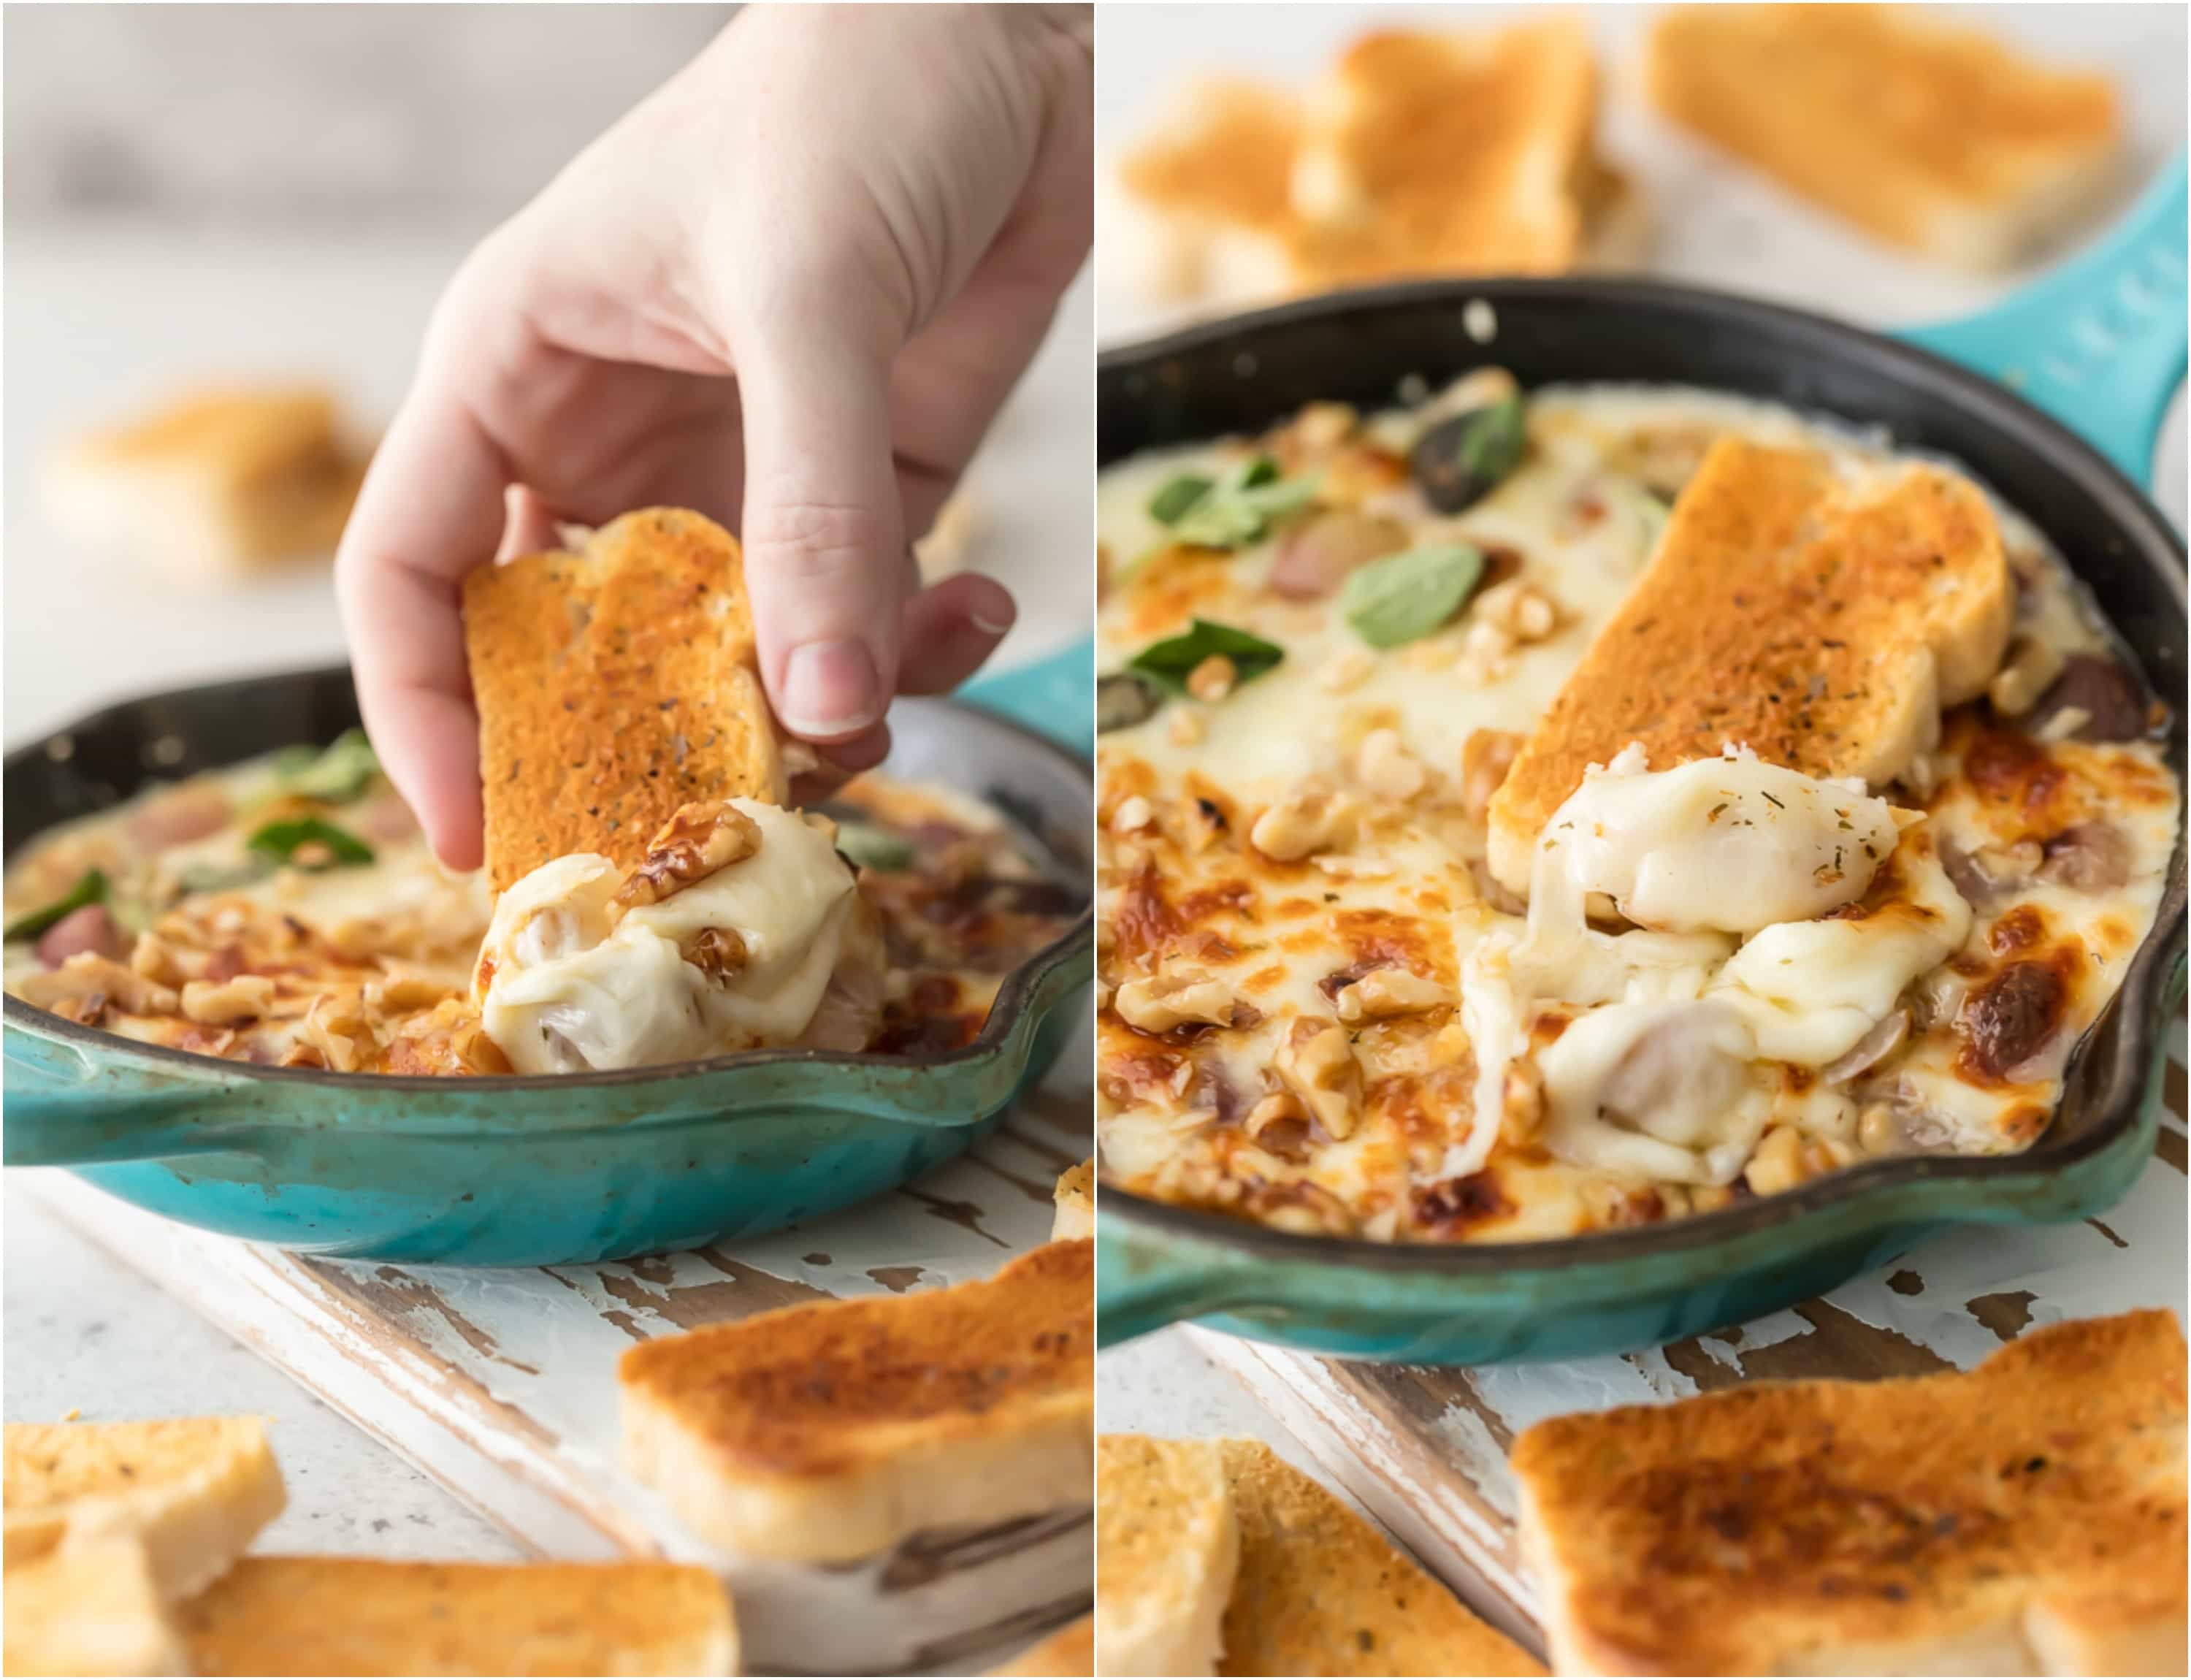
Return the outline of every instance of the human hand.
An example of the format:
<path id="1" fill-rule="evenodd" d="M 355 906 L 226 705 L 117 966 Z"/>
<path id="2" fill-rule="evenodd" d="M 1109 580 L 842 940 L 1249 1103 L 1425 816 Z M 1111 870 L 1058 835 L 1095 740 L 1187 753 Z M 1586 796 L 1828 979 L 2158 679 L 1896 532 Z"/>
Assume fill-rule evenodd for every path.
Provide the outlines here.
<path id="1" fill-rule="evenodd" d="M 745 12 L 689 65 L 601 137 L 465 261 L 435 310 L 412 385 L 376 456 L 337 556 L 338 586 L 367 732 L 443 861 L 468 868 L 481 857 L 477 735 L 458 608 L 462 576 L 493 557 L 553 546 L 555 521 L 595 525 L 642 505 L 690 506 L 741 532 L 765 683 L 780 723 L 840 772 L 868 768 L 888 750 L 884 713 L 892 693 L 947 691 L 977 668 L 1011 624 L 1014 605 L 1001 584 L 968 572 L 922 590 L 910 553 L 1035 350 L 1090 241 L 1092 43 L 1085 7 L 757 7 Z"/>

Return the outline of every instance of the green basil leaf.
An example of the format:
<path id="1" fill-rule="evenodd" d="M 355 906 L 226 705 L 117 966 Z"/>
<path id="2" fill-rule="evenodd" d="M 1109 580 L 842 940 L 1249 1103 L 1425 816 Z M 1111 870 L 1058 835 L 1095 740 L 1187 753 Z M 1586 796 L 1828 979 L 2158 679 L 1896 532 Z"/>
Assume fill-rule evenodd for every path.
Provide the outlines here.
<path id="1" fill-rule="evenodd" d="M 1262 533 L 1265 517 L 1232 495 L 1215 493 L 1203 499 L 1173 525 L 1172 531 L 1178 542 L 1204 547 L 1231 549 L 1250 544 Z"/>
<path id="2" fill-rule="evenodd" d="M 1251 489 L 1277 481 L 1281 476 L 1281 469 L 1274 458 L 1266 455 L 1259 455 L 1251 458 L 1236 471 L 1232 480 L 1232 487 L 1236 489 Z"/>
<path id="3" fill-rule="evenodd" d="M 354 728 L 345 732 L 331 744 L 300 766 L 286 769 L 282 777 L 284 792 L 333 803 L 348 802 L 360 796 L 379 772 L 377 757 L 362 729 Z"/>
<path id="4" fill-rule="evenodd" d="M 887 872 L 902 870 L 913 863 L 917 854 L 913 844 L 878 826 L 856 820 L 839 820 L 835 849 L 854 865 Z"/>
<path id="5" fill-rule="evenodd" d="M 48 905 L 20 916 L 0 931 L 0 937 L 9 943 L 37 938 L 67 915 L 82 908 L 107 901 L 110 882 L 103 871 L 95 868 L 85 870 L 65 894 Z"/>
<path id="6" fill-rule="evenodd" d="M 1130 670 L 1103 675 L 1097 684 L 1097 732 L 1103 733 L 1138 725 L 1163 708 L 1164 690 L 1152 680 Z"/>
<path id="7" fill-rule="evenodd" d="M 1283 648 L 1233 627 L 1196 618 L 1187 633 L 1151 645 L 1129 662 L 1129 666 L 1175 692 L 1185 693 L 1187 677 L 1208 658 L 1220 653 L 1232 660 L 1237 686 L 1273 669 L 1283 658 Z"/>
<path id="8" fill-rule="evenodd" d="M 372 847 L 350 833 L 318 817 L 274 821 L 263 826 L 248 838 L 248 848 L 312 872 L 350 865 L 370 864 L 375 857 Z M 296 855 L 300 849 L 325 848 L 326 859 L 299 863 Z"/>
<path id="9" fill-rule="evenodd" d="M 1482 575 L 1484 561 L 1481 552 L 1466 544 L 1406 550 L 1363 567 L 1348 574 L 1338 601 L 1341 613 L 1362 640 L 1374 648 L 1389 648 L 1413 641 L 1442 627 L 1458 612 Z"/>
<path id="10" fill-rule="evenodd" d="M 1201 475 L 1181 474 L 1167 481 L 1152 496 L 1146 507 L 1149 515 L 1167 527 L 1174 524 L 1212 491 L 1215 481 Z"/>

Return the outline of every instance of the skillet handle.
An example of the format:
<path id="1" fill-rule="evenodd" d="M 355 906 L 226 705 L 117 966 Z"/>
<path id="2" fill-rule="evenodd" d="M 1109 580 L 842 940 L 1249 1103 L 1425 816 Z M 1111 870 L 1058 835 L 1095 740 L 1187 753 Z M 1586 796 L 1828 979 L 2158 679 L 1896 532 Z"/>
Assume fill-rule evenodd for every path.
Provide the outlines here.
<path id="1" fill-rule="evenodd" d="M 2119 224 L 2093 248 L 1981 315 L 1909 330 L 1899 335 L 1917 345 L 2000 381 L 2081 436 L 2136 484 L 2149 488 L 2159 431 L 2171 396 L 2184 375 L 2187 345 L 2187 195 L 2185 157 L 2178 152 Z"/>
<path id="2" fill-rule="evenodd" d="M 1099 1190 L 1096 1294 L 1098 1348 L 1113 1346 L 1206 1314 L 1247 1304 L 1247 1279 L 1229 1266 L 1198 1263 L 1182 1246 L 1174 1247 L 1129 1227 L 1102 1220 Z"/>
<path id="3" fill-rule="evenodd" d="M 1058 652 L 1034 663 L 980 678 L 959 690 L 959 698 L 1034 729 L 1065 748 L 1084 756 L 1091 756 L 1094 735 L 1094 646 L 1092 637 L 1082 636 Z"/>
<path id="4" fill-rule="evenodd" d="M 180 1079 L 145 1074 L 119 1066 L 100 1066 L 82 1050 L 9 1023 L 5 1034 L 5 1117 L 0 1130 L 0 1157 L 8 1166 L 67 1166 L 117 1163 L 212 1152 L 235 1147 L 231 1128 L 215 1123 L 242 1089 L 229 1080 Z"/>

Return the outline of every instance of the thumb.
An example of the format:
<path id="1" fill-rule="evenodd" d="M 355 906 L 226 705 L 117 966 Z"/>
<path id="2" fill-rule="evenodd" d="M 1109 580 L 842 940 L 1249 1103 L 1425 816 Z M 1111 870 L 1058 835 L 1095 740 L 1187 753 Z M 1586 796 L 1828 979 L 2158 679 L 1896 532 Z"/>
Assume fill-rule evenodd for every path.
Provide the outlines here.
<path id="1" fill-rule="evenodd" d="M 791 734 L 819 743 L 848 740 L 880 721 L 896 686 L 899 616 L 908 580 L 902 504 L 892 458 L 888 356 L 820 327 L 786 330 L 781 323 L 757 336 L 758 354 L 737 357 L 745 453 L 743 536 L 763 677 L 779 720 Z"/>

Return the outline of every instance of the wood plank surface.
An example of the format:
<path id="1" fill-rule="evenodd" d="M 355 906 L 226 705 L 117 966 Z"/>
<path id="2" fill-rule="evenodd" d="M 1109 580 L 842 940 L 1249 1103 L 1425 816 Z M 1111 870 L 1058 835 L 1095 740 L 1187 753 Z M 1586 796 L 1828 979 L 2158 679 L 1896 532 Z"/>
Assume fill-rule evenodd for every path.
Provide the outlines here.
<path id="1" fill-rule="evenodd" d="M 984 1530 L 919 1534 L 889 1555 L 850 1569 L 759 1563 L 715 1552 L 685 1531 L 658 1498 L 618 1466 L 615 1361 L 632 1342 L 805 1301 L 907 1291 L 988 1276 L 1010 1256 L 1048 1239 L 1056 1177 L 1092 1148 L 1091 1063 L 1084 1025 L 1045 1080 L 987 1140 L 908 1187 L 826 1220 L 734 1244 L 623 1262 L 496 1270 L 330 1261 L 208 1234 L 133 1209 L 57 1170 L 27 1172 L 43 1198 L 80 1227 L 407 1456 L 541 1558 L 666 1557 L 712 1563 L 732 1586 L 748 1668 L 777 1674 L 964 1671 L 1088 1604 L 1092 1574 L 1090 1513 L 1073 1509 Z"/>
<path id="2" fill-rule="evenodd" d="M 1822 1376 L 1867 1378 L 1969 1367 L 2030 1326 L 2146 1307 L 2169 1307 L 2185 1318 L 2191 1220 L 2187 1220 L 2184 1027 L 2177 1022 L 2164 1071 L 2162 1126 L 2153 1159 L 2125 1199 L 2100 1217 L 2061 1226 L 1963 1227 L 1826 1296 L 1748 1324 L 1637 1353 L 1575 1361 L 1455 1370 L 1345 1362 L 1192 1328 L 1197 1344 L 1285 1423 L 1327 1472 L 1480 1613 L 1542 1654 L 1536 1593 L 1517 1553 L 1517 1493 L 1506 1460 L 1513 1438 L 1533 1422 L 1562 1413 L 1678 1398 L 1750 1381 Z"/>

